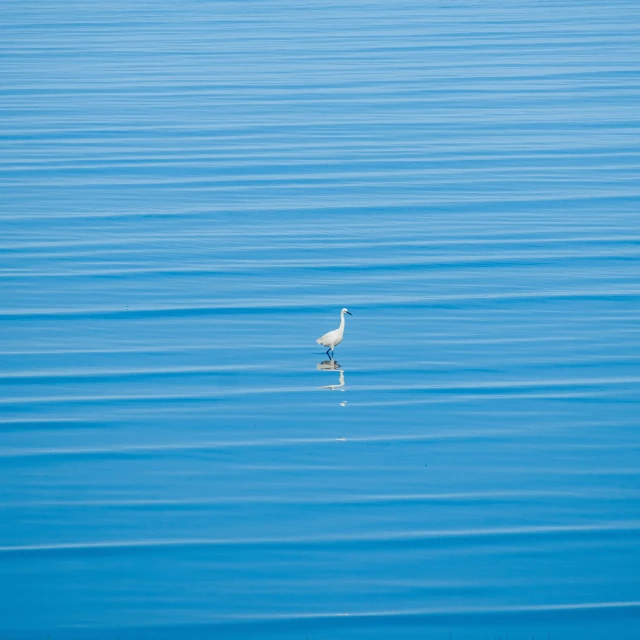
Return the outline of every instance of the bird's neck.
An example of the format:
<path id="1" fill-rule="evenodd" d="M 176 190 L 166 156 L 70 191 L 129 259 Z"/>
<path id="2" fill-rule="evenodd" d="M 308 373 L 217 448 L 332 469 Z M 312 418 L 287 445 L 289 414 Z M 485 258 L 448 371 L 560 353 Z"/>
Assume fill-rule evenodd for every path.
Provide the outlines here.
<path id="1" fill-rule="evenodd" d="M 345 323 L 345 314 L 343 313 L 341 313 L 340 329 L 344 329 Z"/>

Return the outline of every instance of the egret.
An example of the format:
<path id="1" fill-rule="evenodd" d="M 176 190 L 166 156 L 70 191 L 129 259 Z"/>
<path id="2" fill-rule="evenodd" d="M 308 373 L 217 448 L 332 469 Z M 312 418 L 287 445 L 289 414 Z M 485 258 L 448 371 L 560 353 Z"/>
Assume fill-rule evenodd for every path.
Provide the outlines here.
<path id="1" fill-rule="evenodd" d="M 345 307 L 341 311 L 341 315 L 340 326 L 336 329 L 325 334 L 316 341 L 319 344 L 328 347 L 326 354 L 333 360 L 333 354 L 335 346 L 336 346 L 342 342 L 344 334 L 345 322 L 345 314 L 352 315 Z"/>

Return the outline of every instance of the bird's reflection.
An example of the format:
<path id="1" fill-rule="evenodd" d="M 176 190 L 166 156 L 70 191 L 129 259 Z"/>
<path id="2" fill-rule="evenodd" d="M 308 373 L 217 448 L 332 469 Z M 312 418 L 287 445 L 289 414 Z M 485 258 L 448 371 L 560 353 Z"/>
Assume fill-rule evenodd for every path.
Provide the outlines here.
<path id="1" fill-rule="evenodd" d="M 319 387 L 322 389 L 327 389 L 333 391 L 344 391 L 345 381 L 344 371 L 341 368 L 340 364 L 332 360 L 327 360 L 317 364 L 317 370 L 338 371 L 339 375 L 339 379 L 338 384 L 327 385 Z"/>
<path id="2" fill-rule="evenodd" d="M 318 363 L 317 368 L 319 370 L 341 370 L 341 365 L 334 360 L 326 360 Z"/>

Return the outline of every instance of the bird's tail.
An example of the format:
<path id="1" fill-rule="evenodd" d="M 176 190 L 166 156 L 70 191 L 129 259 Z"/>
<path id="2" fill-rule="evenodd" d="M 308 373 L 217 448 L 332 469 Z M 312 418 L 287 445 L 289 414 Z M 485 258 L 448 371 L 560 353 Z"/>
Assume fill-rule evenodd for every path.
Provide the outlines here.
<path id="1" fill-rule="evenodd" d="M 320 338 L 316 340 L 316 343 L 320 345 L 321 343 L 322 345 L 321 340 L 321 338 Z"/>

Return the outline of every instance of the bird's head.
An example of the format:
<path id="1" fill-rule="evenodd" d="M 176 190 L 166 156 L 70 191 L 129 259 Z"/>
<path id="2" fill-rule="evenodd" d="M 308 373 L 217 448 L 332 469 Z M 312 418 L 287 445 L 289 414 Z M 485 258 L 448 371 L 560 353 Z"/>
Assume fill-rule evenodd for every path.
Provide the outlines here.
<path id="1" fill-rule="evenodd" d="M 343 308 L 341 311 L 342 314 L 345 314 L 352 315 L 348 310 L 347 308 Z"/>

